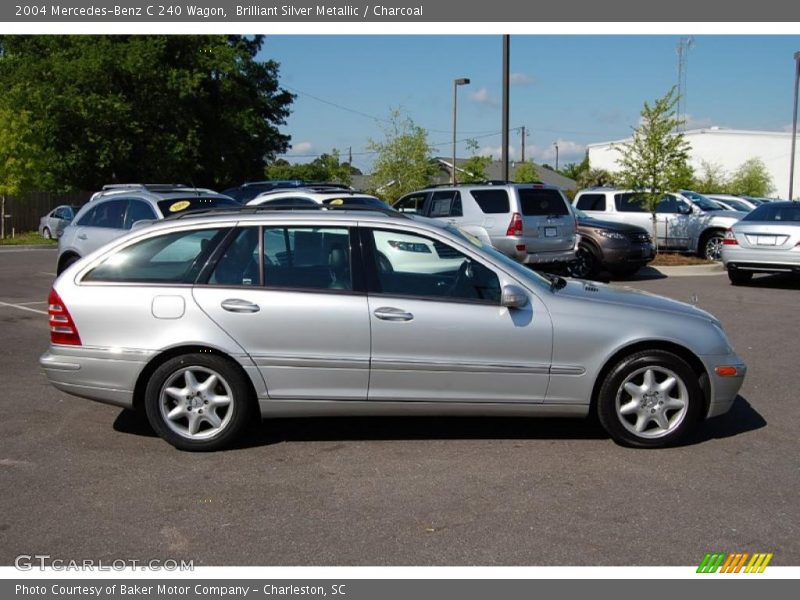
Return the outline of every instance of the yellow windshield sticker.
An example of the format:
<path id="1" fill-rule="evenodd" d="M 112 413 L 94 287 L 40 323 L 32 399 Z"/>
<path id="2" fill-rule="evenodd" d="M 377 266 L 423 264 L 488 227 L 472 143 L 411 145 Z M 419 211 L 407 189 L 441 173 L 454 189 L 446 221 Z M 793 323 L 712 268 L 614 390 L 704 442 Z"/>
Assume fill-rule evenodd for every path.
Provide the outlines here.
<path id="1" fill-rule="evenodd" d="M 169 212 L 173 213 L 178 212 L 184 210 L 189 207 L 191 203 L 186 200 L 182 200 L 184 201 L 179 201 L 172 204 L 169 208 Z"/>

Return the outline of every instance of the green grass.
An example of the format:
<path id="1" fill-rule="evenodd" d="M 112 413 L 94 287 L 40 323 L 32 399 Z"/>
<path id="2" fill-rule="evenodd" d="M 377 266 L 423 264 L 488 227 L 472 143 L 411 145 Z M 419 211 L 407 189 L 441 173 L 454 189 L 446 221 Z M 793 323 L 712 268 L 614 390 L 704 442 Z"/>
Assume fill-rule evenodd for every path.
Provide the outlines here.
<path id="1" fill-rule="evenodd" d="M 16 233 L 13 238 L 8 233 L 5 239 L 0 239 L 0 246 L 13 245 L 32 245 L 53 246 L 57 246 L 57 240 L 51 239 L 50 240 L 43 238 L 38 232 L 34 231 L 32 232 Z"/>

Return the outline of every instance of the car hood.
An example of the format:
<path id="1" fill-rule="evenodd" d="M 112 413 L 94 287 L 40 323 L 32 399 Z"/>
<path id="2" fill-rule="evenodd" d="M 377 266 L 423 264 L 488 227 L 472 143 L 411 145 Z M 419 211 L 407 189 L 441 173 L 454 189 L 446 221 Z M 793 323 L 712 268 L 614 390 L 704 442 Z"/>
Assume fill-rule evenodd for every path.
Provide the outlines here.
<path id="1" fill-rule="evenodd" d="M 578 226 L 582 228 L 591 228 L 626 233 L 647 232 L 644 228 L 635 225 L 608 221 L 595 219 L 588 219 L 578 218 Z"/>
<path id="2" fill-rule="evenodd" d="M 691 304 L 674 300 L 630 287 L 623 287 L 576 279 L 567 281 L 566 285 L 555 293 L 580 300 L 589 300 L 594 304 L 599 303 L 614 304 L 624 307 L 663 312 L 697 318 L 719 324 L 719 320 L 710 313 Z"/>

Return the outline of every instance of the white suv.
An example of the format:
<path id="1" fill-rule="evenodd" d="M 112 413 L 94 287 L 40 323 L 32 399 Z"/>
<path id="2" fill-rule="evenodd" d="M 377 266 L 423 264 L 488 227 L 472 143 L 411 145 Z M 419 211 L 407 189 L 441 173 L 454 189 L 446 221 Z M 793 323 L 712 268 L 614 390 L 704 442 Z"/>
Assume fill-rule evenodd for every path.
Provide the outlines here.
<path id="1" fill-rule="evenodd" d="M 579 239 L 576 219 L 569 207 L 569 202 L 558 187 L 541 184 L 500 183 L 440 185 L 406 195 L 394 203 L 393 207 L 399 211 L 444 220 L 493 246 L 506 255 L 524 264 L 544 264 L 573 262 Z"/>
<path id="2" fill-rule="evenodd" d="M 656 228 L 659 248 L 692 253 L 711 260 L 719 260 L 725 232 L 747 213 L 721 210 L 719 206 L 705 199 L 691 199 L 679 193 L 669 193 L 659 202 L 656 213 Z M 582 190 L 576 196 L 573 202 L 574 206 L 593 218 L 614 222 L 636 225 L 644 228 L 649 232 L 653 231 L 651 214 L 645 208 L 641 199 L 635 191 L 602 187 Z"/>

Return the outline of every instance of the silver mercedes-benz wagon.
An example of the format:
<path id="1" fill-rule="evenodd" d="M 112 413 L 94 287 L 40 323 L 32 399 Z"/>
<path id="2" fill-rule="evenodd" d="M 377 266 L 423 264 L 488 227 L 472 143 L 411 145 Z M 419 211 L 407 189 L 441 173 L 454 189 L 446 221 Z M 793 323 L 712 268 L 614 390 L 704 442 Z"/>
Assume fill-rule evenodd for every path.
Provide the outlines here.
<path id="1" fill-rule="evenodd" d="M 70 266 L 56 281 L 49 297 L 50 347 L 40 362 L 53 385 L 71 394 L 145 412 L 156 433 L 181 450 L 212 450 L 230 444 L 254 418 L 335 415 L 430 415 L 597 416 L 614 441 L 631 446 L 657 447 L 676 443 L 704 419 L 728 411 L 744 379 L 746 367 L 734 352 L 717 318 L 696 307 L 639 291 L 537 274 L 460 230 L 439 221 L 373 209 L 285 210 L 253 208 L 182 215 L 130 232 Z"/>

